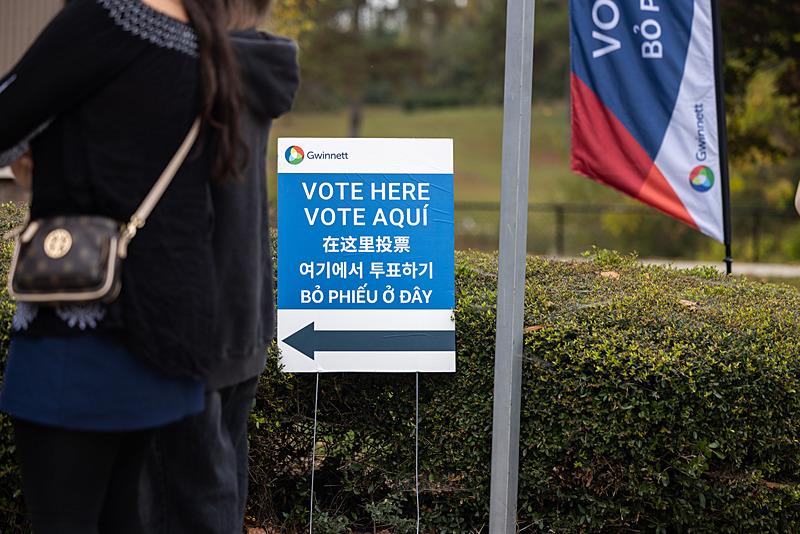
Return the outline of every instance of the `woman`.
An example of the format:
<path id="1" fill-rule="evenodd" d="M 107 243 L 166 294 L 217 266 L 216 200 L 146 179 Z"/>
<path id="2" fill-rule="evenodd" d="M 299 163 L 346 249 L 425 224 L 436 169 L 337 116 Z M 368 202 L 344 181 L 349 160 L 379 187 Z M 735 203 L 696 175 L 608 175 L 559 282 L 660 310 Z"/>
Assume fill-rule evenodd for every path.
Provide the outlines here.
<path id="1" fill-rule="evenodd" d="M 0 408 L 13 418 L 23 481 L 23 490 L 35 532 L 79 533 L 140 531 L 135 516 L 138 479 L 152 429 L 203 411 L 204 383 L 217 356 L 209 350 L 216 320 L 212 241 L 213 215 L 209 189 L 210 179 L 225 180 L 237 175 L 239 84 L 233 51 L 228 40 L 223 0 L 73 0 L 48 26 L 17 65 L 0 83 L 0 152 L 20 152 L 20 144 L 30 139 L 33 164 L 31 219 L 67 214 L 96 214 L 126 221 L 148 192 L 199 114 L 204 124 L 201 139 L 130 246 L 123 268 L 122 293 L 113 304 L 53 307 L 18 304 Z"/>
<path id="2" fill-rule="evenodd" d="M 274 336 L 273 268 L 270 244 L 265 157 L 271 121 L 290 110 L 299 81 L 296 45 L 290 41 L 255 30 L 265 17 L 270 0 L 225 0 L 233 33 L 232 41 L 241 74 L 244 98 L 241 130 L 248 156 L 240 181 L 211 184 L 211 193 L 215 216 L 213 244 L 221 316 L 214 346 L 219 358 L 207 381 L 206 408 L 202 413 L 158 430 L 149 462 L 152 504 L 143 506 L 145 512 L 165 514 L 169 533 L 224 533 L 241 532 L 248 490 L 248 456 L 247 421 L 256 391 L 258 376 L 265 367 L 266 348 Z M 190 447 L 201 441 L 204 447 Z"/>

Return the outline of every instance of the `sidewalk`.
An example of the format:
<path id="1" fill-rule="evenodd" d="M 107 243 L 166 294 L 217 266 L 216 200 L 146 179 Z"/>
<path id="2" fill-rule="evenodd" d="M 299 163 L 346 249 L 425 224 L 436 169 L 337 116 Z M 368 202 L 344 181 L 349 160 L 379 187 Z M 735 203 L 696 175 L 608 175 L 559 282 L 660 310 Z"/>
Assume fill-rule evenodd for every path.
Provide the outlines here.
<path id="1" fill-rule="evenodd" d="M 733 273 L 735 274 L 766 278 L 800 278 L 800 265 L 760 263 L 752 263 L 738 262 L 734 261 L 733 266 Z M 673 267 L 682 269 L 691 268 L 699 266 L 708 266 L 713 267 L 721 272 L 725 272 L 725 266 L 723 262 L 711 262 L 693 261 L 650 259 L 641 259 L 642 263 L 660 265 L 668 265 Z"/>

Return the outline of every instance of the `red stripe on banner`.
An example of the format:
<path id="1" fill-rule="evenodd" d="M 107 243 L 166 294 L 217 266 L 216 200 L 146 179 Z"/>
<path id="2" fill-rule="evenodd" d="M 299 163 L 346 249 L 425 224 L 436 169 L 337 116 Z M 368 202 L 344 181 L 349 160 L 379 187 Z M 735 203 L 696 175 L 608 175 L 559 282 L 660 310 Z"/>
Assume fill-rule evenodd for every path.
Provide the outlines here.
<path id="1" fill-rule="evenodd" d="M 697 229 L 697 225 L 669 183 L 647 153 L 625 127 L 586 84 L 573 73 L 571 77 L 572 112 L 572 170 L 643 202 Z"/>

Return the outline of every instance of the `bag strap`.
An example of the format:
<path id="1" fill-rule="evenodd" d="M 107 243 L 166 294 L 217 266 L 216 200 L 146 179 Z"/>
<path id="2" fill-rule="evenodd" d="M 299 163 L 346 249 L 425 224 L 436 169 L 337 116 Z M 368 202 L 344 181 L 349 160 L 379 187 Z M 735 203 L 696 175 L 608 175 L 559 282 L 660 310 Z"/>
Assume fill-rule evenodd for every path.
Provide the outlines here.
<path id="1" fill-rule="evenodd" d="M 131 218 L 129 224 L 132 224 L 139 229 L 143 227 L 152 211 L 160 200 L 166 190 L 188 155 L 198 136 L 200 124 L 199 118 L 194 121 L 190 130 L 180 146 L 146 197 Z"/>
<path id="2" fill-rule="evenodd" d="M 160 200 L 188 155 L 198 137 L 200 126 L 200 118 L 196 118 L 182 143 L 173 156 L 148 194 L 128 222 L 123 232 L 120 243 L 120 256 L 125 258 L 127 251 L 127 245 L 135 236 L 138 229 L 144 227 L 149 216 Z"/>

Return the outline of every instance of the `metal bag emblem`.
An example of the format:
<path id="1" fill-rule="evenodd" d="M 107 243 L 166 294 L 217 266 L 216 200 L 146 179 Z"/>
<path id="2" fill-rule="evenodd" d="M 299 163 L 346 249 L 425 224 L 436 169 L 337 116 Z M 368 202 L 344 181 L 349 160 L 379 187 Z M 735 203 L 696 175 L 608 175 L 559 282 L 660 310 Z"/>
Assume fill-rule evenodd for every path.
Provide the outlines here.
<path id="1" fill-rule="evenodd" d="M 44 251 L 47 256 L 52 259 L 58 259 L 64 257 L 71 249 L 73 242 L 71 234 L 66 229 L 57 229 L 52 231 L 45 237 L 44 244 Z"/>

